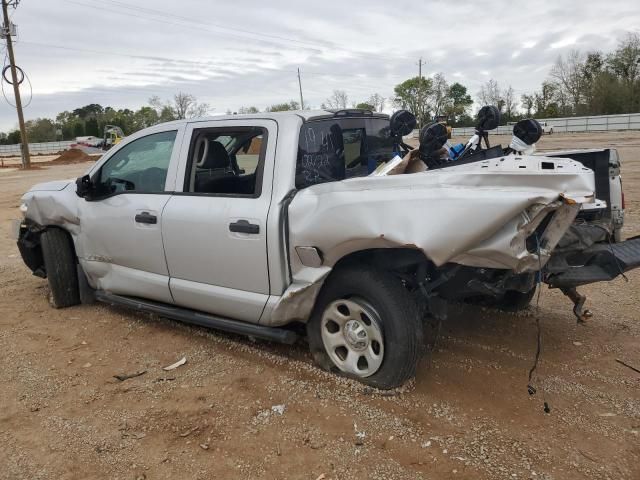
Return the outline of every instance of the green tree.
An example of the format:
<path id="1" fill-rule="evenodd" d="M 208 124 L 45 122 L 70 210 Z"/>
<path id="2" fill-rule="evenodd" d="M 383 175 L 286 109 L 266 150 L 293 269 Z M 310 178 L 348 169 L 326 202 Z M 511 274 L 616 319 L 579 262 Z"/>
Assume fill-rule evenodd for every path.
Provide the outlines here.
<path id="1" fill-rule="evenodd" d="M 135 131 L 152 126 L 160 122 L 159 117 L 157 112 L 154 108 L 147 106 L 143 106 L 133 114 L 133 123 L 132 127 Z"/>
<path id="2" fill-rule="evenodd" d="M 51 119 L 41 118 L 33 120 L 28 120 L 25 124 L 29 141 L 34 143 L 41 142 L 56 141 L 56 125 Z"/>
<path id="3" fill-rule="evenodd" d="M 244 106 L 239 108 L 237 113 L 240 114 L 252 114 L 259 113 L 259 109 L 255 106 L 245 107 Z"/>
<path id="4" fill-rule="evenodd" d="M 525 108 L 527 117 L 531 117 L 533 108 L 535 103 L 534 95 L 528 94 L 522 94 L 521 97 L 521 104 L 523 108 Z"/>
<path id="5" fill-rule="evenodd" d="M 362 102 L 355 105 L 355 109 L 370 110 L 374 112 L 376 111 L 376 107 L 373 105 L 369 103 L 365 102 Z"/>
<path id="6" fill-rule="evenodd" d="M 397 107 L 411 111 L 417 117 L 419 128 L 429 122 L 431 117 L 431 109 L 430 98 L 433 91 L 433 81 L 429 78 L 416 76 L 396 85 L 394 89 L 395 97 L 393 101 Z"/>
<path id="7" fill-rule="evenodd" d="M 73 136 L 76 137 L 84 136 L 85 135 L 84 124 L 80 121 L 76 121 L 73 125 Z"/>
<path id="8" fill-rule="evenodd" d="M 299 110 L 299 103 L 293 100 L 291 100 L 291 101 L 287 103 L 288 102 L 277 104 L 275 104 L 267 108 L 266 111 L 271 112 L 291 111 L 295 110 Z"/>
<path id="9" fill-rule="evenodd" d="M 465 115 L 473 103 L 473 99 L 467 92 L 467 88 L 458 82 L 454 82 L 448 89 L 448 96 L 450 101 L 445 112 L 453 126 L 461 121 L 463 115 Z"/>
<path id="10" fill-rule="evenodd" d="M 85 134 L 88 136 L 94 136 L 98 137 L 101 136 L 99 129 L 98 122 L 97 118 L 88 118 L 85 122 Z"/>

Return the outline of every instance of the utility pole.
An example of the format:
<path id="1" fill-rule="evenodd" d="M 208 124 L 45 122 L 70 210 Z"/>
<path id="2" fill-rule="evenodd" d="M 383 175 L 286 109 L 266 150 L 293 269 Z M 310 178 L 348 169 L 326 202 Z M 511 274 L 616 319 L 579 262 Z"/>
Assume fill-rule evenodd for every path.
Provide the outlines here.
<path id="1" fill-rule="evenodd" d="M 423 62 L 422 57 L 420 57 L 418 62 L 419 72 L 418 92 L 422 91 L 421 90 L 422 84 L 422 67 L 423 63 L 426 64 L 426 62 Z M 418 128 L 422 128 L 422 121 L 420 117 L 418 119 Z M 419 101 L 422 102 L 422 97 L 419 93 Z"/>
<path id="2" fill-rule="evenodd" d="M 26 169 L 30 168 L 30 159 L 27 135 L 25 125 L 19 88 L 19 84 L 11 36 L 11 27 L 8 12 L 9 0 L 2 0 L 2 6 L 4 22 L 2 32 L 2 36 L 6 38 L 6 41 L 12 80 L 21 137 L 21 141 L 22 167 Z M 14 0 L 14 9 L 17 5 L 18 0 Z M 6 72 L 3 70 L 2 75 Z"/>
<path id="3" fill-rule="evenodd" d="M 297 71 L 297 75 L 299 84 L 300 100 L 300 109 L 303 110 L 304 110 L 303 96 L 302 92 L 301 79 L 300 70 L 298 67 Z"/>

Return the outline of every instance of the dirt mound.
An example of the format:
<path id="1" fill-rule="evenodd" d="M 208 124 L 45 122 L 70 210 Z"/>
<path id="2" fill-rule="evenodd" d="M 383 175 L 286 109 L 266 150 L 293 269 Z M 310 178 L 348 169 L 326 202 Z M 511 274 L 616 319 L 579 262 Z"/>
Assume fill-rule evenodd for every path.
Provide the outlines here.
<path id="1" fill-rule="evenodd" d="M 91 156 L 87 154 L 83 151 L 75 148 L 71 148 L 71 149 L 64 151 L 60 156 L 52 160 L 48 163 L 61 164 L 72 164 L 85 162 L 95 160 Z"/>

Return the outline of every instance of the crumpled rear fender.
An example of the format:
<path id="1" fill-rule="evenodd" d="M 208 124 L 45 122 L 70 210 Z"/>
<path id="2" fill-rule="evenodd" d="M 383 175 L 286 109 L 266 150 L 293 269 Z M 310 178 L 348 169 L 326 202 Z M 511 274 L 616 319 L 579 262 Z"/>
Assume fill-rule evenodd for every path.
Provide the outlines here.
<path id="1" fill-rule="evenodd" d="M 272 318 L 275 323 L 285 323 L 283 312 L 291 310 L 291 300 L 308 306 L 314 304 L 304 294 L 316 295 L 320 289 L 297 277 L 299 272 L 308 270 L 296 253 L 296 247 L 315 247 L 321 256 L 323 271 L 316 282 L 323 282 L 327 275 L 326 267 L 331 268 L 345 256 L 362 250 L 385 248 L 403 248 L 418 249 L 437 266 L 452 263 L 483 268 L 499 268 L 519 272 L 536 271 L 547 262 L 552 250 L 573 221 L 582 203 L 593 202 L 595 186 L 593 172 L 573 160 L 542 157 L 506 157 L 416 174 L 356 178 L 313 186 L 298 192 L 289 207 L 289 252 L 293 282 L 273 310 Z M 533 252 L 527 244 L 527 237 L 540 234 L 538 247 Z M 303 308 L 297 310 L 300 317 L 304 312 Z"/>

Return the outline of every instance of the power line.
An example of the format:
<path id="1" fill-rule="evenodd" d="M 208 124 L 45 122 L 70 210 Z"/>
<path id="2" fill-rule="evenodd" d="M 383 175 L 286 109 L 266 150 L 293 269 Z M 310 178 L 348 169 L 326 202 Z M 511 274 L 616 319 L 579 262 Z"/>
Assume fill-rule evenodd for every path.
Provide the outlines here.
<path id="1" fill-rule="evenodd" d="M 132 13 L 115 10 L 92 4 L 83 3 L 77 0 L 63 0 L 69 3 L 99 10 L 105 11 L 109 13 L 130 17 L 138 18 L 147 21 L 153 21 L 185 28 L 194 29 L 218 36 L 222 35 L 222 32 L 216 32 L 202 26 L 207 26 L 215 28 L 224 28 L 228 30 L 238 32 L 235 34 L 224 33 L 225 38 L 231 35 L 237 38 L 246 39 L 248 35 L 264 37 L 270 39 L 270 43 L 274 43 L 280 47 L 282 42 L 296 43 L 300 45 L 288 47 L 305 50 L 315 50 L 320 52 L 329 49 L 344 52 L 354 56 L 384 58 L 396 60 L 403 59 L 408 59 L 411 57 L 396 55 L 387 55 L 376 52 L 376 53 L 363 52 L 350 50 L 338 44 L 327 42 L 320 44 L 308 41 L 295 39 L 253 31 L 240 29 L 233 27 L 228 27 L 192 19 L 153 9 L 132 6 L 115 0 L 104 0 L 115 4 L 116 2 L 121 9 L 143 12 L 157 12 L 160 16 L 174 19 L 176 18 L 184 22 L 195 23 L 201 26 L 196 26 L 164 19 L 138 15 Z"/>
<path id="2" fill-rule="evenodd" d="M 204 22 L 201 20 L 174 14 L 174 13 L 143 7 L 135 6 L 116 0 L 101 0 L 100 3 L 105 2 L 111 3 L 130 10 L 134 10 L 146 13 L 152 13 L 164 17 L 181 20 L 206 26 L 258 36 L 296 43 L 309 45 L 315 48 L 324 48 L 331 47 L 335 49 L 336 45 L 329 42 L 322 46 L 314 42 L 297 39 L 250 30 L 209 22 Z"/>
<path id="3" fill-rule="evenodd" d="M 190 60 L 159 56 L 136 55 L 104 50 L 98 50 L 43 43 L 27 41 L 21 41 L 21 45 L 29 45 L 44 48 L 50 48 L 94 54 L 119 56 L 129 58 L 153 61 L 157 61 L 174 62 L 196 66 L 200 66 L 207 65 L 213 68 L 219 67 L 210 61 Z M 363 79 L 370 78 L 404 78 L 404 76 L 399 74 L 374 75 L 358 73 L 344 73 L 309 71 L 304 70 L 304 74 L 316 76 L 359 78 Z M 279 72 L 286 72 L 297 73 L 298 70 L 278 69 Z"/>
<path id="4" fill-rule="evenodd" d="M 64 0 L 65 2 L 86 7 L 108 12 L 114 14 L 124 16 L 128 18 L 132 17 L 141 19 L 147 21 L 153 21 L 165 24 L 193 29 L 216 35 L 224 35 L 225 38 L 231 36 L 242 39 L 246 39 L 248 34 L 258 36 L 268 37 L 272 43 L 277 40 L 276 45 L 281 46 L 282 41 L 293 43 L 305 44 L 306 42 L 274 36 L 267 34 L 256 33 L 249 31 L 241 30 L 230 27 L 223 27 L 213 24 L 208 24 L 201 22 L 195 22 L 191 20 L 185 20 L 191 23 L 196 23 L 199 25 L 211 26 L 215 28 L 225 28 L 231 31 L 238 32 L 234 34 L 213 31 L 209 28 L 204 28 L 201 26 L 190 25 L 166 19 L 139 15 L 129 12 L 115 10 L 97 5 L 89 4 L 74 0 Z M 119 7 L 125 10 L 140 11 L 140 7 L 124 6 Z M 317 50 L 317 47 L 313 47 L 309 45 L 301 45 L 293 48 L 305 49 L 308 50 L 313 48 Z M 177 16 L 170 14 L 171 18 L 183 19 L 184 17 Z M 322 49 L 330 48 L 330 46 L 323 46 Z"/>

